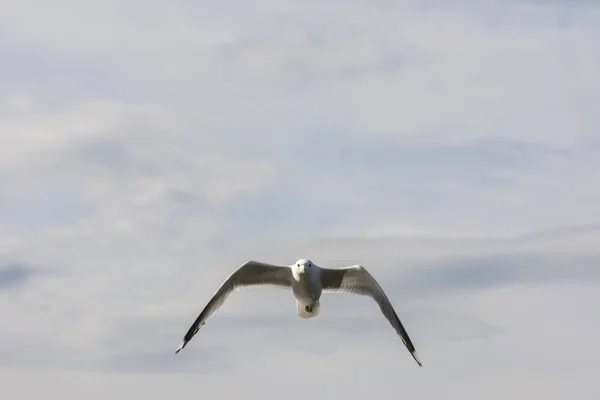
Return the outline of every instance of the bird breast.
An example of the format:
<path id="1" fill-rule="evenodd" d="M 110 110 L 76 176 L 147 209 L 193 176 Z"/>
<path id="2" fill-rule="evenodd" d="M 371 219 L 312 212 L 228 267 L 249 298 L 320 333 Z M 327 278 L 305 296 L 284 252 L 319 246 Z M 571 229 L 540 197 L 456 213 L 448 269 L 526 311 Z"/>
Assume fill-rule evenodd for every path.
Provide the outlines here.
<path id="1" fill-rule="evenodd" d="M 292 290 L 295 297 L 299 300 L 304 303 L 309 303 L 320 300 L 319 299 L 322 291 L 321 286 L 317 280 L 312 277 L 313 276 L 307 275 L 309 276 L 303 276 L 298 280 L 293 280 L 292 285 Z"/>

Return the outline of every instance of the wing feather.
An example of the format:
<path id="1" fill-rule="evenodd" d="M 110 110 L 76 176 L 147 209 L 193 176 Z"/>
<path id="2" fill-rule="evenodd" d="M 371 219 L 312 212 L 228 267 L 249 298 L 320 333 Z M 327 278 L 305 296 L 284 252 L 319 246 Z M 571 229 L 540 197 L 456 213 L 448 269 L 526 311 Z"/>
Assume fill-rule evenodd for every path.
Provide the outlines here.
<path id="1" fill-rule="evenodd" d="M 407 332 L 387 296 L 379 284 L 369 272 L 362 265 L 355 265 L 339 269 L 321 268 L 321 278 L 324 292 L 341 292 L 352 293 L 369 296 L 378 304 L 383 314 L 400 337 L 407 348 L 419 366 L 423 366 L 417 355 L 416 350 Z"/>
<path id="2" fill-rule="evenodd" d="M 232 292 L 237 289 L 248 286 L 275 286 L 285 288 L 291 287 L 291 279 L 292 275 L 289 267 L 273 265 L 256 261 L 250 260 L 239 267 L 225 280 L 198 316 L 185 335 L 182 342 L 176 351 L 176 354 L 183 349 L 192 338 L 206 322 L 210 316 L 216 312 L 221 307 Z"/>

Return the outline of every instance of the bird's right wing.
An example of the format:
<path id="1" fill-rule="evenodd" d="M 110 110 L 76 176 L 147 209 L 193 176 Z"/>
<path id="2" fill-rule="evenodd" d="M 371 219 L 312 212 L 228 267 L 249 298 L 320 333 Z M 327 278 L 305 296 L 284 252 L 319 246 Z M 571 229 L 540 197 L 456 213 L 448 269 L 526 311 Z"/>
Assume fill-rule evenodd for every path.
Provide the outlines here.
<path id="1" fill-rule="evenodd" d="M 335 269 L 321 268 L 321 278 L 324 292 L 346 292 L 369 296 L 378 304 L 383 314 L 400 337 L 418 365 L 423 366 L 417 355 L 416 350 L 407 332 L 387 296 L 379 284 L 371 274 L 362 265 L 354 265 L 345 268 Z"/>
<path id="2" fill-rule="evenodd" d="M 183 349 L 192 338 L 205 323 L 208 318 L 222 306 L 228 296 L 236 289 L 246 286 L 266 285 L 286 288 L 291 287 L 292 274 L 290 267 L 278 266 L 250 260 L 242 265 L 236 270 L 225 280 L 199 315 L 186 333 L 182 342 L 176 351 L 177 353 Z"/>

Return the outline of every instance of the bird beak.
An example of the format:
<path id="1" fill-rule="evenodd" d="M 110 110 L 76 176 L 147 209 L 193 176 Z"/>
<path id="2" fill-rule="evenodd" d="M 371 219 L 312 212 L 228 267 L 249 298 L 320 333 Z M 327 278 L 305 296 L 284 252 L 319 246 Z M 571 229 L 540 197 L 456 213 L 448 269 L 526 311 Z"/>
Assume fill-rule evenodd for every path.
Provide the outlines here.
<path id="1" fill-rule="evenodd" d="M 305 274 L 306 271 L 304 266 L 300 267 L 300 271 L 299 269 L 300 274 Z"/>

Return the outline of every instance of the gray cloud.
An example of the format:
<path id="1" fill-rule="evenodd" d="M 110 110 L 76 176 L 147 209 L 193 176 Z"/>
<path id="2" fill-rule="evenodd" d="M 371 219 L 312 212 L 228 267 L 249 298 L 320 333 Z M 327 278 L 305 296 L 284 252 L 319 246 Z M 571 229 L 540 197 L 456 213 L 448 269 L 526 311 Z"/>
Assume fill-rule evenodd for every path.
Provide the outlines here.
<path id="1" fill-rule="evenodd" d="M 14 286 L 18 286 L 26 283 L 34 276 L 39 273 L 36 269 L 29 266 L 17 263 L 6 263 L 4 264 L 0 264 L 0 290 L 4 288 L 9 288 Z"/>
<path id="2" fill-rule="evenodd" d="M 445 261 L 419 268 L 414 272 L 403 277 L 399 285 L 402 293 L 411 293 L 418 296 L 450 291 L 486 290 L 501 286 L 522 285 L 539 285 L 552 283 L 586 285 L 597 285 L 600 281 L 600 256 L 584 257 L 557 255 L 548 256 L 541 254 L 503 254 L 495 256 L 463 258 L 458 258 L 452 261 Z"/>

